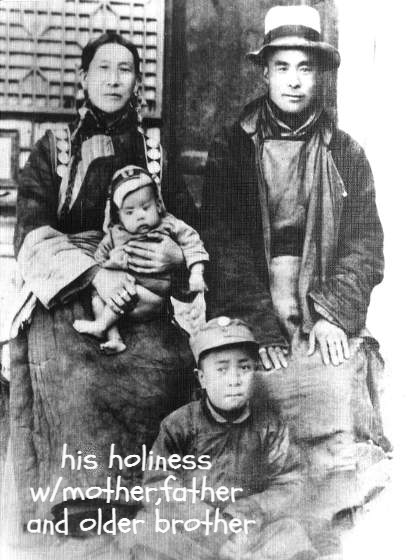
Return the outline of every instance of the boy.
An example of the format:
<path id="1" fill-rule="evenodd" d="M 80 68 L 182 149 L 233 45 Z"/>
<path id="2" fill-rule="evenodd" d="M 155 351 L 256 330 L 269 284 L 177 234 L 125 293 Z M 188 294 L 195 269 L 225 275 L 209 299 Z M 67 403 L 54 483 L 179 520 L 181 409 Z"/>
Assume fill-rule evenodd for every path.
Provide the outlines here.
<path id="1" fill-rule="evenodd" d="M 105 236 L 100 243 L 95 253 L 95 259 L 102 267 L 129 270 L 127 243 L 133 240 L 140 242 L 148 240 L 147 234 L 158 232 L 169 236 L 178 243 L 182 250 L 190 274 L 189 287 L 191 292 L 203 292 L 206 288 L 204 278 L 204 262 L 208 261 L 208 255 L 197 232 L 187 224 L 165 211 L 158 186 L 151 175 L 144 169 L 131 164 L 121 169 L 114 174 L 111 185 L 111 223 Z M 101 338 L 106 334 L 108 340 L 100 345 L 102 351 L 108 354 L 123 352 L 126 348 L 116 325 L 119 317 L 95 292 L 92 298 L 92 305 L 95 318 L 93 321 L 85 320 L 76 320 L 73 325 L 77 331 Z M 160 275 L 134 274 L 137 281 L 136 290 L 137 305 L 129 312 L 137 320 L 143 320 L 161 306 L 170 289 L 171 276 L 166 273 Z"/>
<path id="2" fill-rule="evenodd" d="M 293 520 L 286 517 L 296 510 L 300 494 L 301 480 L 297 455 L 289 444 L 288 429 L 271 411 L 252 407 L 251 398 L 257 362 L 258 344 L 248 326 L 242 320 L 219 317 L 209 321 L 189 340 L 197 365 L 197 374 L 203 393 L 201 400 L 187 404 L 171 414 L 162 422 L 159 435 L 152 448 L 153 469 L 145 472 L 144 488 L 154 488 L 161 498 L 160 505 L 147 501 L 144 505 L 148 515 L 160 511 L 161 518 L 171 519 L 216 518 L 221 514 L 225 521 L 238 520 L 249 530 L 236 532 L 220 530 L 204 540 L 196 533 L 181 533 L 180 538 L 210 548 L 223 559 L 268 558 L 283 560 L 295 557 L 305 559 L 315 558 L 316 554 L 302 528 Z M 201 498 L 186 492 L 183 500 L 166 496 L 163 488 L 170 475 L 172 488 L 201 488 Z M 174 464 L 174 455 L 199 466 L 193 470 L 189 466 L 169 469 L 169 463 Z M 228 498 L 217 492 L 222 486 L 229 489 Z M 166 467 L 156 468 L 161 458 L 166 458 Z M 185 549 L 193 546 L 190 542 Z"/>

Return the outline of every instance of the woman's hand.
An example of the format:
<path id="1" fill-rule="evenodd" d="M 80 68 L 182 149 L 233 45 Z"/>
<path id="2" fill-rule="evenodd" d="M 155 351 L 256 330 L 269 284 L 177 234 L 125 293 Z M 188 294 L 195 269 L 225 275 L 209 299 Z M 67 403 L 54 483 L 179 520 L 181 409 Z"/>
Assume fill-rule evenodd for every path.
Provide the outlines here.
<path id="1" fill-rule="evenodd" d="M 259 355 L 263 366 L 265 370 L 275 369 L 288 368 L 288 363 L 286 357 L 289 352 L 287 348 L 283 348 L 279 346 L 271 346 L 267 347 L 261 347 L 259 350 Z"/>
<path id="2" fill-rule="evenodd" d="M 132 302 L 135 303 L 137 299 L 135 280 L 131 275 L 122 271 L 100 269 L 95 276 L 92 283 L 99 295 L 110 308 L 117 314 L 123 314 L 126 308 L 132 307 Z"/>
<path id="3" fill-rule="evenodd" d="M 183 255 L 179 245 L 168 236 L 155 232 L 147 235 L 149 241 L 139 242 L 133 239 L 127 243 L 124 248 L 128 256 L 128 269 L 136 273 L 155 274 L 166 272 L 180 265 L 183 261 Z"/>

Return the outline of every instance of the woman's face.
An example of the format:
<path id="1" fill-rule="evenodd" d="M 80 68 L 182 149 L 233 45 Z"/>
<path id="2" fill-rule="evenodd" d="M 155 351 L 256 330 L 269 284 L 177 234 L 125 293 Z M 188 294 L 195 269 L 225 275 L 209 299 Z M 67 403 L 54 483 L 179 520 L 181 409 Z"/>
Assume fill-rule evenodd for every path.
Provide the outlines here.
<path id="1" fill-rule="evenodd" d="M 88 70 L 82 72 L 81 80 L 83 88 L 87 91 L 88 96 L 93 105 L 99 109 L 107 113 L 114 113 L 121 110 L 126 104 L 130 98 L 134 90 L 137 81 L 133 56 L 131 52 L 125 47 L 116 43 L 107 43 L 98 48 L 89 66 Z"/>

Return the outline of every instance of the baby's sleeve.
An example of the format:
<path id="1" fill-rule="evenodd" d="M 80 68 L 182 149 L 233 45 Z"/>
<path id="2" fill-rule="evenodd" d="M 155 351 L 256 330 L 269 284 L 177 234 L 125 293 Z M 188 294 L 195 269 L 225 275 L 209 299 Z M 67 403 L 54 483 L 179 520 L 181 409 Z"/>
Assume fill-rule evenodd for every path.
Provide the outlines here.
<path id="1" fill-rule="evenodd" d="M 209 261 L 209 256 L 197 231 L 182 220 L 175 218 L 172 214 L 168 214 L 164 219 L 170 228 L 172 237 L 180 247 L 183 253 L 187 268 L 190 269 L 193 264 Z"/>

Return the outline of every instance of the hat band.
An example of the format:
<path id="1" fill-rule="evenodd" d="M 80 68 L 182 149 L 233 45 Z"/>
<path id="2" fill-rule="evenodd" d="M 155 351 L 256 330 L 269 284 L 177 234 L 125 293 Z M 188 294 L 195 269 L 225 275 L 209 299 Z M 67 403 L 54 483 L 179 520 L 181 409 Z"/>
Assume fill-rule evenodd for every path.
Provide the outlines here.
<path id="1" fill-rule="evenodd" d="M 287 25 L 285 26 L 281 26 L 271 30 L 265 35 L 263 45 L 266 46 L 274 40 L 278 38 L 286 37 L 291 36 L 295 36 L 303 38 L 309 41 L 313 41 L 315 42 L 320 41 L 320 33 L 316 30 L 312 28 L 304 26 L 298 25 Z"/>

